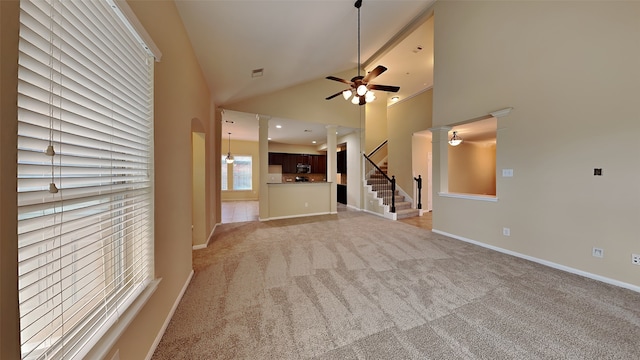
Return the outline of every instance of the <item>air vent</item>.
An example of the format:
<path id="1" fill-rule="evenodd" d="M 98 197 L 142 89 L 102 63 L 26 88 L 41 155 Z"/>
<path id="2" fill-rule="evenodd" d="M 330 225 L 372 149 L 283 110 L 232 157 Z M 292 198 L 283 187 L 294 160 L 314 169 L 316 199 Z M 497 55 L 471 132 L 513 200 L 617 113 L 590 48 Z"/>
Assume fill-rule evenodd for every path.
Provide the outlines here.
<path id="1" fill-rule="evenodd" d="M 252 70 L 251 77 L 253 78 L 262 77 L 264 72 L 264 69 L 262 68 L 258 69 L 256 69 Z"/>

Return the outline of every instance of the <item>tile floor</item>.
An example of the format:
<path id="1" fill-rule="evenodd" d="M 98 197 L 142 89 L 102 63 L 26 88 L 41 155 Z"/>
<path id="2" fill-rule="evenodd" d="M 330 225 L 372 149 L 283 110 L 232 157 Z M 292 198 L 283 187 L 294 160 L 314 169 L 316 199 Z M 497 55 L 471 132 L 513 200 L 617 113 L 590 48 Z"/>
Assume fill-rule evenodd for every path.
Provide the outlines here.
<path id="1" fill-rule="evenodd" d="M 226 201 L 221 203 L 222 209 L 222 223 L 232 223 L 252 221 L 259 221 L 259 201 Z"/>
<path id="2" fill-rule="evenodd" d="M 222 223 L 232 223 L 252 221 L 259 221 L 259 201 L 227 201 L 222 203 Z M 418 227 L 424 228 L 430 230 L 432 229 L 432 212 L 426 212 L 420 217 L 416 217 L 400 220 L 401 222 Z M 337 211 L 354 211 L 351 209 L 346 207 L 345 205 L 338 203 Z"/>

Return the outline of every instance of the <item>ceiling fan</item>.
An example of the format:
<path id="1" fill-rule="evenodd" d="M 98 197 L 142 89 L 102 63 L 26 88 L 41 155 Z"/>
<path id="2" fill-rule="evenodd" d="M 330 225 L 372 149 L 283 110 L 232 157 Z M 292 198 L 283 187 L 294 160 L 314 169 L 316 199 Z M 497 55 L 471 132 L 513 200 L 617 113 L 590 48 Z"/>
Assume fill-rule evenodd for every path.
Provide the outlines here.
<path id="1" fill-rule="evenodd" d="M 361 70 L 360 53 L 360 9 L 362 5 L 362 0 L 357 0 L 354 5 L 358 10 L 358 75 L 352 78 L 350 81 L 332 76 L 327 76 L 326 79 L 337 81 L 349 85 L 349 88 L 336 93 L 326 98 L 327 101 L 341 95 L 347 100 L 351 99 L 351 103 L 363 105 L 376 99 L 372 90 L 378 90 L 390 92 L 398 92 L 400 88 L 398 86 L 380 85 L 369 83 L 375 78 L 387 70 L 388 69 L 380 64 L 365 76 L 360 75 Z"/>

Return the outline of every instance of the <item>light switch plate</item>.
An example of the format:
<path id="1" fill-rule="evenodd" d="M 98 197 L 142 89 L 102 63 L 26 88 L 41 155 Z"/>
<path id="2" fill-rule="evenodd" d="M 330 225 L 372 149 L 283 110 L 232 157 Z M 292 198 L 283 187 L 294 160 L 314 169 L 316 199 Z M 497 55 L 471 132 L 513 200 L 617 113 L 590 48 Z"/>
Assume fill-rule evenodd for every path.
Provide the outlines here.
<path id="1" fill-rule="evenodd" d="M 513 177 L 513 169 L 502 169 L 502 176 L 505 177 Z"/>

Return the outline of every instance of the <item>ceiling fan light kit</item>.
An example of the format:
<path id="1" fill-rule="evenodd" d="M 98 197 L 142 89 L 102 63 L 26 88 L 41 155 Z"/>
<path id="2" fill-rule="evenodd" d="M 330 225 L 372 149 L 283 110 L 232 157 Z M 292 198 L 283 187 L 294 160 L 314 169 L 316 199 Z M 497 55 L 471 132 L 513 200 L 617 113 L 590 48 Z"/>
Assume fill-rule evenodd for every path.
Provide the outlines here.
<path id="1" fill-rule="evenodd" d="M 362 5 L 362 0 L 357 0 L 354 5 L 358 10 L 358 47 L 357 51 L 358 61 L 358 75 L 354 77 L 349 81 L 332 76 L 326 76 L 327 79 L 344 83 L 350 86 L 349 88 L 334 94 L 326 98 L 326 100 L 330 100 L 342 94 L 345 100 L 349 100 L 350 98 L 353 104 L 363 105 L 376 99 L 376 98 L 372 90 L 378 90 L 390 92 L 398 92 L 400 88 L 398 86 L 380 85 L 372 84 L 369 82 L 387 70 L 388 69 L 380 64 L 365 76 L 361 76 L 360 47 L 360 9 Z"/>

